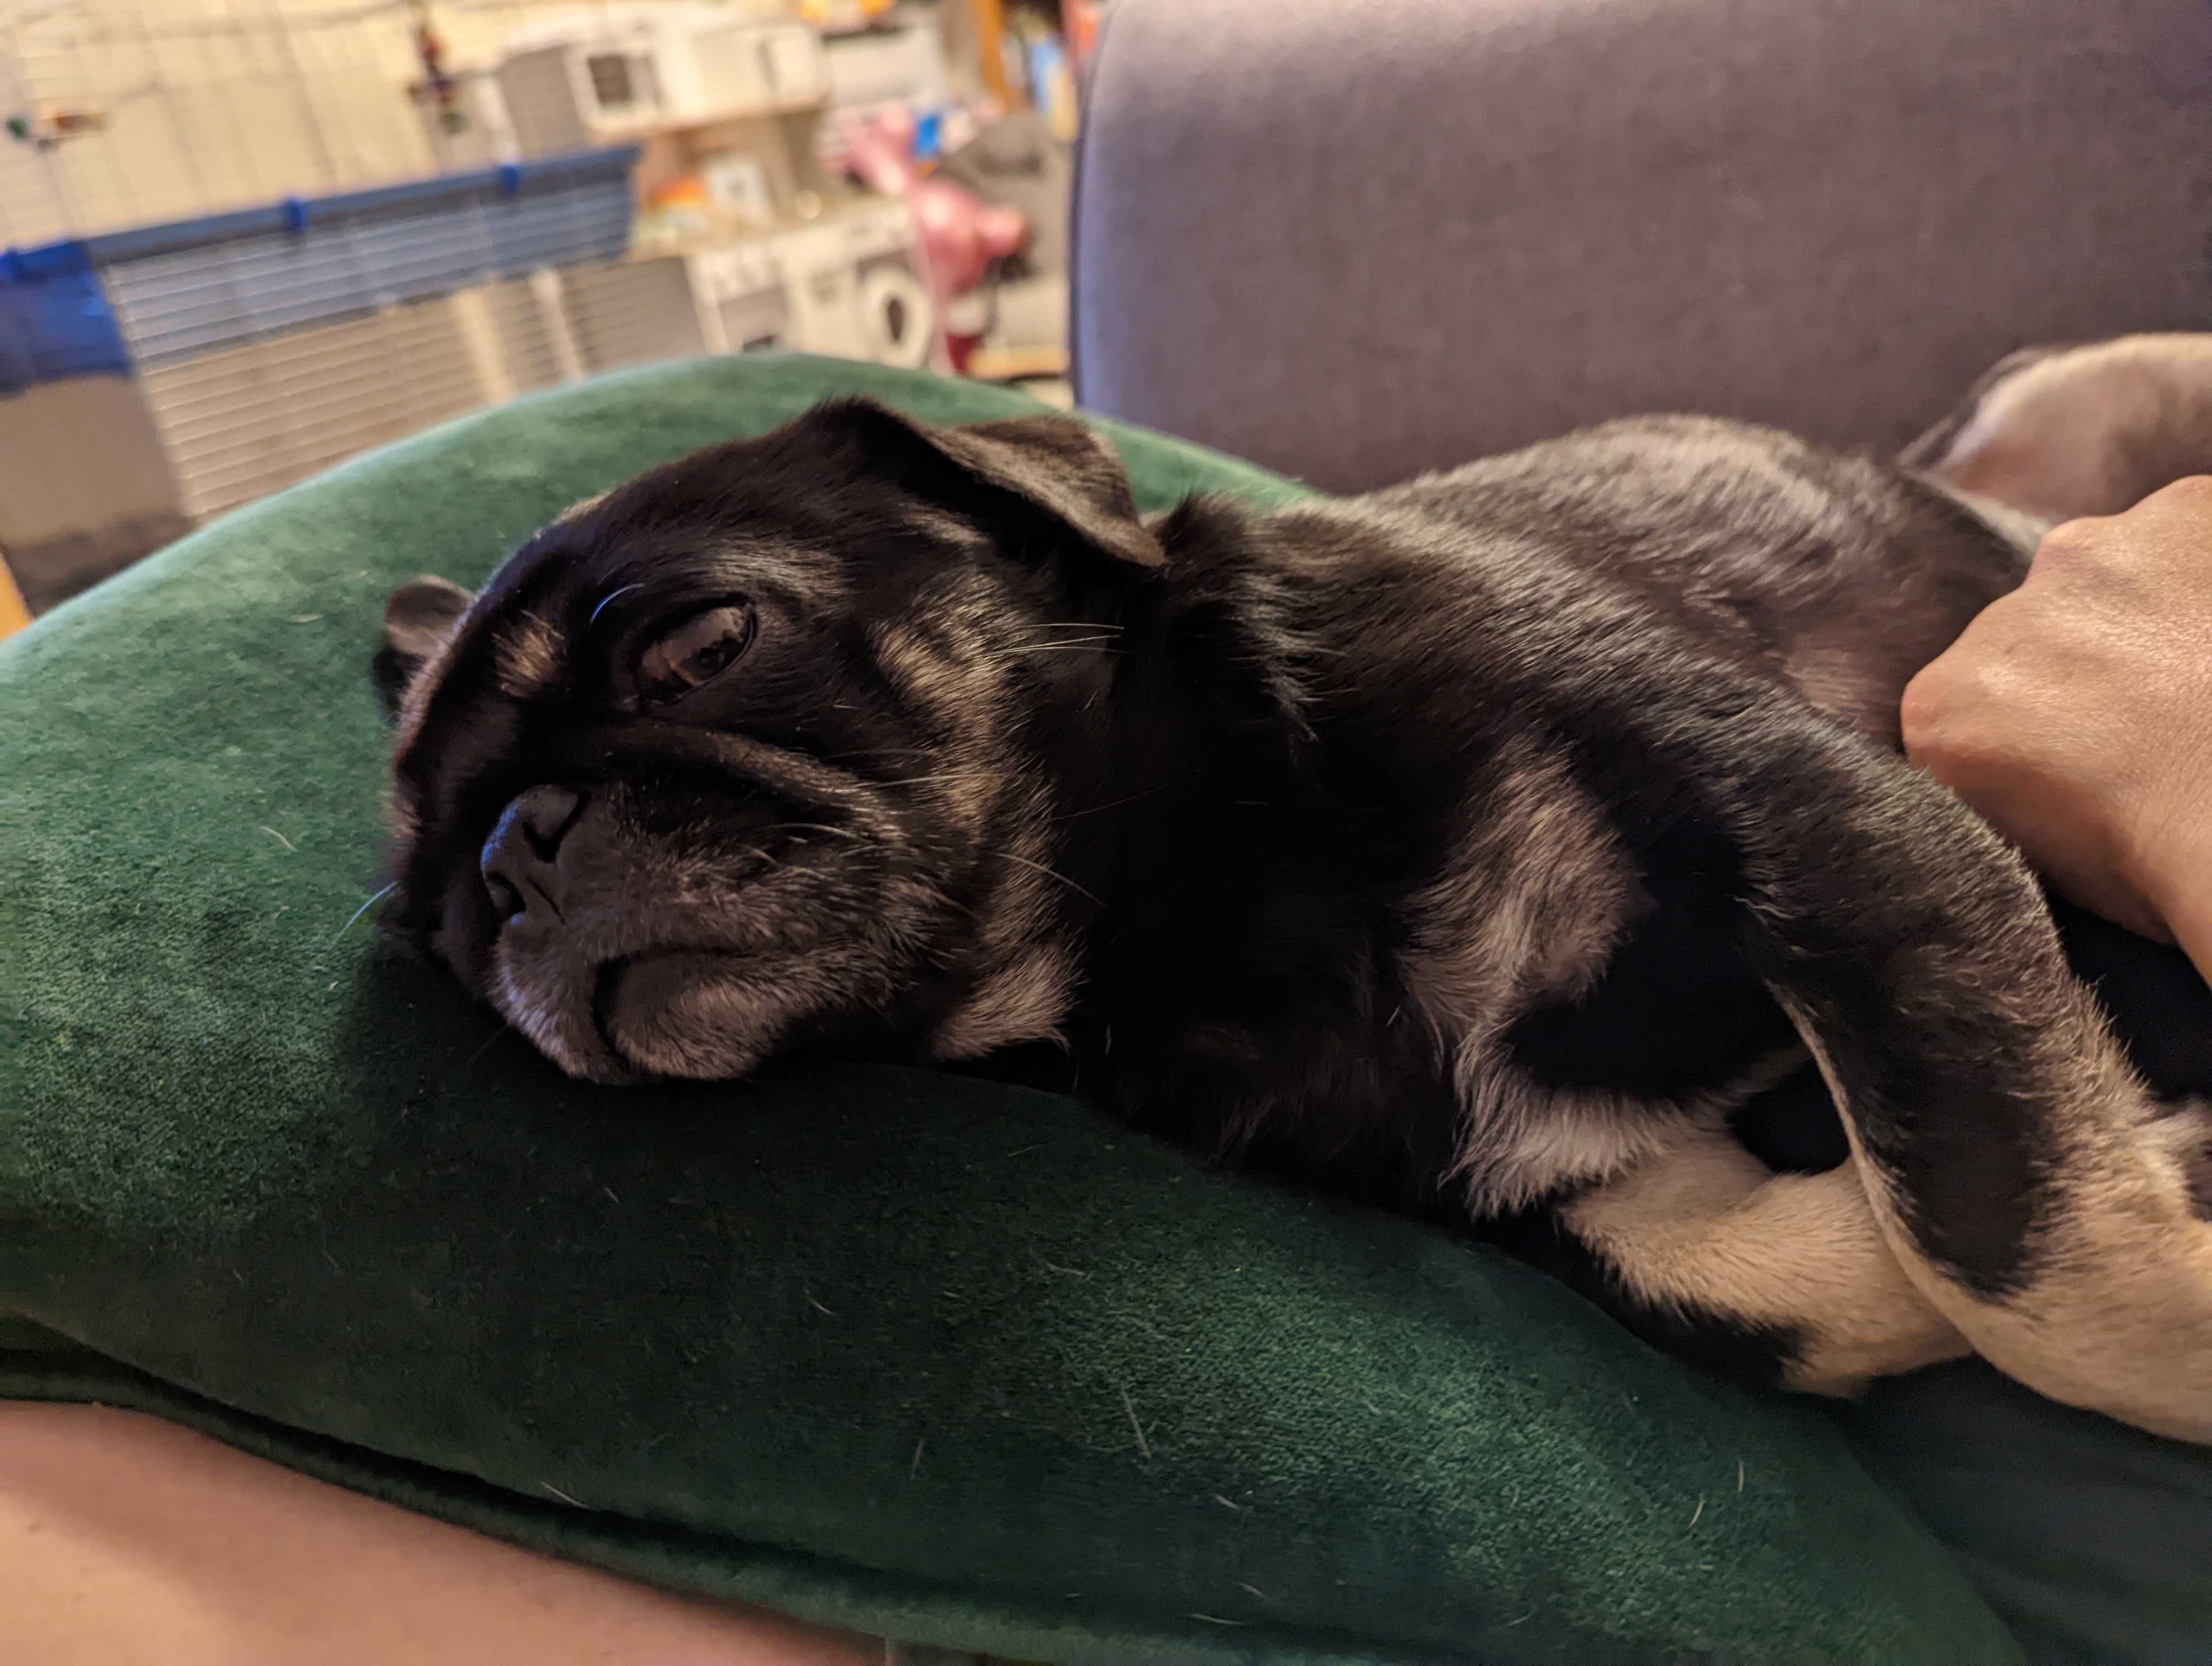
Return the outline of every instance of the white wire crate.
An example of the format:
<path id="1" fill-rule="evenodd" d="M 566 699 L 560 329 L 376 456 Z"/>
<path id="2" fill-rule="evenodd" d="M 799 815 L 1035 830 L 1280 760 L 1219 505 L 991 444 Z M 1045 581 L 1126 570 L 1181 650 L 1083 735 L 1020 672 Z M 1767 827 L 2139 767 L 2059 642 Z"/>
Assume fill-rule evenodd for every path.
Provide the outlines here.
<path id="1" fill-rule="evenodd" d="M 368 448 L 491 402 L 480 368 L 468 353 L 455 295 L 225 346 L 149 368 L 142 376 L 142 392 L 173 469 L 183 513 L 197 521 L 258 499 Z"/>
<path id="2" fill-rule="evenodd" d="M 135 377 L 175 478 L 179 510 L 195 520 L 252 499 L 349 455 L 454 413 L 500 400 L 578 368 L 556 350 L 562 325 L 518 301 L 508 285 L 535 299 L 534 277 L 564 264 L 613 261 L 628 247 L 632 214 L 629 173 L 635 151 L 624 147 L 136 228 L 10 252 L 0 264 L 0 386 L 23 390 L 58 375 L 106 371 Z"/>
<path id="3" fill-rule="evenodd" d="M 428 15 L 400 0 L 0 0 L 0 543 L 21 570 L 51 550 L 56 596 L 204 519 L 433 422 L 581 372 L 532 279 L 550 266 L 619 258 L 633 219 L 629 150 L 501 168 L 502 152 L 478 150 L 474 168 L 436 147 L 416 31 Z M 483 58 L 514 31 L 557 13 L 545 0 L 440 0 L 435 30 L 456 54 Z"/>

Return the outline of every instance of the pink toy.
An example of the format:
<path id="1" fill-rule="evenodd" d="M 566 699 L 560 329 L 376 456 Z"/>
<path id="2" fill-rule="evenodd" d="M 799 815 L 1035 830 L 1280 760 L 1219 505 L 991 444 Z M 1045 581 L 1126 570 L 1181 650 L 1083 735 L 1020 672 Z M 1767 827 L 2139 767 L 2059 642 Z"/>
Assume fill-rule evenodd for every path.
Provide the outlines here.
<path id="1" fill-rule="evenodd" d="M 986 204 L 963 187 L 941 177 L 923 173 L 912 156 L 916 127 L 914 116 L 902 106 L 890 106 L 868 119 L 847 119 L 842 125 L 847 168 L 871 190 L 906 200 L 913 215 L 926 276 L 942 318 L 946 302 L 978 287 L 992 262 L 1018 252 L 1028 240 L 1026 218 L 1015 208 Z"/>

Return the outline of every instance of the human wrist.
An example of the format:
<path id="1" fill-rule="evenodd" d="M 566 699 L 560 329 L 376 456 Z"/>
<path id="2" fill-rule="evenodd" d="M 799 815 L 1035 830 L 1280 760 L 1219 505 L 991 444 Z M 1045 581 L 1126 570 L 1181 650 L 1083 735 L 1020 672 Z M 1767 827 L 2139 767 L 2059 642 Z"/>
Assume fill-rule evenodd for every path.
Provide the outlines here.
<path id="1" fill-rule="evenodd" d="M 2171 806 L 2155 830 L 2156 837 L 2144 849 L 2142 894 L 2178 944 L 2189 955 L 2208 982 L 2212 982 L 2212 778 L 2206 778 L 2199 787 Z"/>
<path id="2" fill-rule="evenodd" d="M 2212 882 L 2200 882 L 2191 894 L 2169 907 L 2166 917 L 2176 943 L 2187 953 L 2208 984 L 2212 984 Z"/>

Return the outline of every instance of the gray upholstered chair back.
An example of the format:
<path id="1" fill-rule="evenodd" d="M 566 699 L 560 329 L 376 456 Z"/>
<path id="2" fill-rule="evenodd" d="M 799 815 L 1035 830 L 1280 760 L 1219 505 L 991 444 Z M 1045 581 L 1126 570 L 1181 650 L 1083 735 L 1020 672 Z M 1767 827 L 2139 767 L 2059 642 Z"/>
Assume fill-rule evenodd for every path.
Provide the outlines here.
<path id="1" fill-rule="evenodd" d="M 1374 484 L 1628 411 L 1683 408 L 1774 422 L 1832 441 L 1895 446 L 1941 412 L 1982 368 L 2023 343 L 2212 324 L 2212 4 L 2197 0 L 1115 0 L 1096 67 L 1075 205 L 1075 359 L 1081 401 L 1344 489 Z"/>

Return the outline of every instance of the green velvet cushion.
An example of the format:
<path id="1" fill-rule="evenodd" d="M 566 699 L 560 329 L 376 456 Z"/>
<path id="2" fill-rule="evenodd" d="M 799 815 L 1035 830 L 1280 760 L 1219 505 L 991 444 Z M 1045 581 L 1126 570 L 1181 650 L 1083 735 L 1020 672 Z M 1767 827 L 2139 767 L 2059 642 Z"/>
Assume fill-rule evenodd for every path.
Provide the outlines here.
<path id="1" fill-rule="evenodd" d="M 748 1086 L 607 1091 L 568 1082 L 438 976 L 381 955 L 362 907 L 375 882 L 383 723 L 366 671 L 386 592 L 424 569 L 473 581 L 562 506 L 667 457 L 786 419 L 829 392 L 865 389 L 939 421 L 1025 409 L 1018 396 L 873 369 L 770 358 L 654 368 L 542 397 L 414 439 L 230 518 L 46 618 L 3 648 L 7 1075 L 0 1157 L 0 1391 L 142 1405 L 367 1492 L 603 1566 L 908 1638 L 1064 1661 L 1840 1661 L 1960 1666 L 2016 1658 L 2014 1645 L 1947 1556 L 1861 1468 L 1821 1410 L 1729 1387 L 1657 1357 L 1547 1280 L 1437 1231 L 1206 1170 L 1066 1101 L 913 1071 L 786 1070 Z M 1150 434 L 1109 427 L 1148 507 L 1197 487 L 1282 499 L 1293 484 Z"/>

